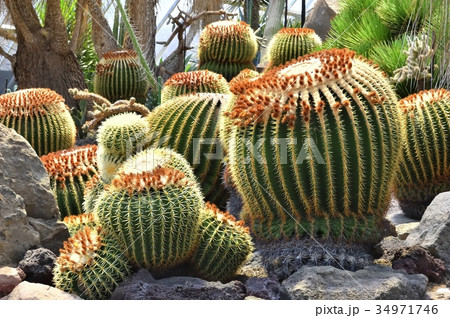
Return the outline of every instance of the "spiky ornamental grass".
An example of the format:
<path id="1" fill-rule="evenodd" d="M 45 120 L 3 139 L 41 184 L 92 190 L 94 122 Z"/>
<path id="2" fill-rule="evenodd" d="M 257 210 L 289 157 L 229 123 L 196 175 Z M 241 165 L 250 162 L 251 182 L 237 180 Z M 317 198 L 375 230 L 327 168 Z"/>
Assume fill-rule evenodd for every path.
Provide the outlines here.
<path id="1" fill-rule="evenodd" d="M 443 89 L 419 92 L 399 101 L 398 105 L 402 112 L 402 121 L 406 128 L 406 135 L 403 141 L 403 152 L 400 164 L 400 173 L 396 180 L 394 193 L 399 200 L 404 213 L 410 217 L 417 219 L 421 218 L 426 208 L 435 196 L 441 192 L 450 191 L 450 91 Z"/>
<path id="2" fill-rule="evenodd" d="M 267 59 L 269 63 L 268 68 L 275 67 L 312 52 L 314 48 L 322 44 L 320 37 L 312 29 L 304 28 L 283 28 L 276 33 L 269 43 L 267 51 L 268 55 Z"/>
<path id="3" fill-rule="evenodd" d="M 200 214 L 199 227 L 199 231 L 197 235 L 197 246 L 190 262 L 193 266 L 195 273 L 205 279 L 210 280 L 226 280 L 232 278 L 241 265 L 247 260 L 254 248 L 248 228 L 244 225 L 243 221 L 237 221 L 233 216 L 228 213 L 224 213 L 218 209 L 215 205 L 207 203 L 205 208 Z"/>
<path id="4" fill-rule="evenodd" d="M 194 242 L 199 213 L 204 203 L 200 188 L 196 182 L 186 177 L 185 173 L 171 168 L 158 166 L 153 169 L 137 173 L 124 171 L 117 174 L 110 186 L 107 186 L 97 201 L 94 213 L 97 213 L 102 225 L 119 244 L 131 263 L 148 269 L 157 275 L 165 273 L 174 267 L 185 263 L 191 255 L 195 246 Z"/>
<path id="5" fill-rule="evenodd" d="M 338 240 L 369 242 L 379 238 L 381 223 L 389 204 L 390 191 L 396 171 L 403 133 L 399 120 L 400 112 L 396 105 L 397 99 L 388 81 L 376 67 L 349 50 L 334 49 L 316 52 L 268 72 L 255 80 L 243 82 L 243 93 L 239 95 L 233 109 L 227 114 L 233 122 L 229 146 L 229 165 L 233 179 L 244 201 L 242 217 L 249 225 L 256 237 L 262 240 L 273 240 L 310 235 Z"/>
<path id="6" fill-rule="evenodd" d="M 217 74 L 208 70 L 177 73 L 170 77 L 165 83 L 161 93 L 161 104 L 175 97 L 192 93 L 213 93 L 228 94 L 229 92 L 228 84 L 225 78 L 221 74 Z"/>
<path id="7" fill-rule="evenodd" d="M 94 300 L 99 299 L 108 299 L 117 286 L 130 274 L 130 266 L 122 251 L 116 243 L 99 227 L 93 229 L 89 227 L 84 227 L 81 231 L 77 232 L 74 236 L 64 243 L 64 248 L 60 250 L 60 255 L 56 260 L 53 272 L 54 276 L 53 280 L 56 287 L 67 292 L 76 294 L 82 298 Z"/>
<path id="8" fill-rule="evenodd" d="M 97 164 L 97 158 L 96 154 L 97 150 L 97 145 L 88 145 L 68 150 L 64 150 L 52 153 L 41 157 L 41 160 L 50 177 L 50 184 L 58 205 L 62 218 L 71 215 L 76 215 L 82 213 L 83 197 L 86 183 L 98 173 Z"/>
<path id="9" fill-rule="evenodd" d="M 147 92 L 149 88 L 149 83 L 135 51 L 128 50 L 120 50 L 105 53 L 98 63 L 94 77 L 94 92 L 106 98 L 112 102 L 123 99 L 128 100 L 134 96 L 139 103 L 145 103 Z"/>
<path id="10" fill-rule="evenodd" d="M 146 119 L 139 115 L 134 113 L 125 113 L 113 116 L 104 121 L 98 130 L 97 140 L 99 145 L 98 154 L 98 164 L 101 177 L 105 183 L 109 183 L 113 178 L 115 174 L 125 160 L 148 146 L 152 138 Z"/>
<path id="11" fill-rule="evenodd" d="M 70 114 L 68 106 L 65 103 L 64 98 L 52 90 L 44 88 L 33 88 L 0 95 L 0 123 L 15 130 L 27 140 L 39 156 L 45 155 L 51 152 L 70 148 L 75 144 L 76 129 L 75 124 Z"/>
<path id="12" fill-rule="evenodd" d="M 170 148 L 181 154 L 190 162 L 199 181 L 207 200 L 221 206 L 225 204 L 227 196 L 220 177 L 222 169 L 221 149 L 218 143 L 219 126 L 218 122 L 220 110 L 226 102 L 227 96 L 222 94 L 206 93 L 199 93 L 178 97 L 170 100 L 155 108 L 147 118 L 151 134 L 159 136 L 152 141 L 152 146 Z M 216 158 L 210 157 L 217 153 Z"/>

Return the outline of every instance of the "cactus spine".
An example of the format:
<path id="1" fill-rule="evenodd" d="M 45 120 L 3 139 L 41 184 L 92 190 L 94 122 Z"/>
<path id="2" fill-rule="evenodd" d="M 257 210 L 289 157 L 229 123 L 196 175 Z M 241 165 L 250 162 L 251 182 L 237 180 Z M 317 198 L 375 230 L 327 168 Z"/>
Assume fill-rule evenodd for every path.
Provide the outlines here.
<path id="1" fill-rule="evenodd" d="M 435 196 L 441 192 L 450 191 L 450 91 L 443 89 L 423 91 L 409 96 L 399 101 L 399 106 L 403 113 L 402 121 L 406 128 L 406 136 L 403 142 L 403 152 L 400 163 L 400 173 L 396 180 L 394 193 L 399 200 L 404 213 L 410 217 L 417 219 L 421 218 L 426 208 Z"/>
<path id="2" fill-rule="evenodd" d="M 268 56 L 269 68 L 278 66 L 304 55 L 311 53 L 316 47 L 322 44 L 320 37 L 312 29 L 304 28 L 283 28 L 276 33 L 270 42 L 267 50 Z"/>
<path id="3" fill-rule="evenodd" d="M 244 201 L 242 216 L 257 237 L 264 240 L 274 240 L 307 234 L 319 237 L 357 241 L 371 241 L 378 238 L 383 217 L 389 203 L 389 192 L 396 171 L 403 132 L 399 121 L 400 111 L 396 106 L 397 100 L 387 80 L 377 68 L 348 50 L 333 49 L 310 54 L 266 73 L 252 82 L 248 81 L 242 84 L 246 86 L 243 93 L 239 95 L 233 109 L 227 114 L 233 122 L 229 146 L 229 164 L 233 179 Z"/>
<path id="4" fill-rule="evenodd" d="M 181 171 L 165 166 L 158 165 L 153 167 L 147 167 L 144 171 L 136 172 L 125 169 L 120 171 L 113 180 L 110 186 L 107 186 L 98 199 L 94 211 L 98 215 L 104 228 L 108 231 L 121 246 L 131 263 L 148 269 L 155 273 L 165 272 L 175 266 L 182 264 L 188 260 L 195 246 L 194 239 L 200 210 L 203 205 L 203 198 L 197 183 Z M 183 160 L 180 155 L 179 160 Z"/>
<path id="5" fill-rule="evenodd" d="M 205 208 L 200 214 L 199 229 L 197 241 L 197 247 L 191 260 L 193 266 L 196 273 L 202 277 L 209 280 L 226 280 L 234 276 L 238 268 L 244 263 L 251 253 L 253 249 L 253 245 L 248 228 L 244 226 L 243 221 L 236 221 L 234 217 L 226 213 L 221 212 L 215 205 L 207 203 Z"/>
<path id="6" fill-rule="evenodd" d="M 85 214 L 74 215 L 68 216 L 63 219 L 63 223 L 66 225 L 71 236 L 72 238 L 78 231 L 83 230 L 85 226 L 95 229 L 99 226 L 99 221 L 97 215 L 92 213 L 83 213 Z"/>
<path id="7" fill-rule="evenodd" d="M 203 93 L 177 97 L 170 100 L 154 109 L 147 118 L 150 128 L 151 134 L 158 134 L 160 138 L 155 138 L 152 145 L 170 148 L 183 155 L 193 166 L 195 175 L 197 176 L 207 200 L 217 204 L 220 206 L 225 203 L 226 197 L 223 186 L 220 179 L 222 164 L 221 158 L 213 159 L 207 157 L 221 151 L 216 142 L 219 130 L 218 120 L 220 109 L 226 101 L 226 95 L 210 93 Z"/>
<path id="8" fill-rule="evenodd" d="M 228 84 L 223 76 L 207 70 L 199 70 L 201 71 L 184 72 L 175 74 L 168 79 L 165 83 L 161 93 L 161 103 L 163 103 L 170 99 L 181 95 L 185 95 L 191 93 L 214 93 L 227 94 L 229 93 Z"/>
<path id="9" fill-rule="evenodd" d="M 235 76 L 242 70 L 246 68 L 250 68 L 254 69 L 254 65 L 250 62 L 255 58 L 258 49 L 258 45 L 255 34 L 248 24 L 244 22 L 223 21 L 219 21 L 207 25 L 203 30 L 200 36 L 198 53 L 200 62 L 199 69 L 208 69 L 214 72 L 222 74 L 227 80 L 231 80 Z"/>
<path id="10" fill-rule="evenodd" d="M 56 261 L 54 271 L 54 282 L 56 287 L 70 293 L 74 293 L 83 298 L 90 299 L 108 299 L 114 290 L 130 273 L 130 267 L 125 257 L 114 241 L 108 238 L 100 228 L 93 229 L 89 227 L 86 227 L 64 243 L 64 248 L 60 250 L 60 255 Z"/>
<path id="11" fill-rule="evenodd" d="M 115 174 L 125 160 L 137 152 L 145 148 L 149 143 L 151 139 L 147 122 L 142 116 L 134 113 L 123 113 L 109 118 L 103 122 L 98 131 L 97 141 L 99 145 L 98 154 L 98 163 L 100 174 L 104 182 L 109 183 L 113 178 Z"/>
<path id="12" fill-rule="evenodd" d="M 104 189 L 105 184 L 104 183 L 101 178 L 99 174 L 98 174 L 93 177 L 85 184 L 85 188 L 83 200 L 83 211 L 87 214 L 91 214 L 94 209 L 97 199 L 100 195 Z"/>
<path id="13" fill-rule="evenodd" d="M 37 88 L 33 88 L 0 95 L 0 123 L 15 130 L 27 140 L 39 156 L 45 155 L 51 152 L 70 148 L 75 144 L 76 129 L 75 124 L 70 114 L 69 109 L 65 103 L 63 97 L 49 89 Z"/>
<path id="14" fill-rule="evenodd" d="M 144 103 L 146 99 L 146 95 L 149 88 L 149 83 L 137 56 L 136 52 L 128 50 L 122 50 L 118 51 L 113 51 L 105 53 L 97 65 L 94 80 L 94 92 L 113 102 L 124 99 L 128 101 L 131 97 L 135 97 L 138 102 Z"/>
<path id="15" fill-rule="evenodd" d="M 79 214 L 82 213 L 83 198 L 86 183 L 97 174 L 97 161 L 96 157 L 97 145 L 88 145 L 68 150 L 64 150 L 49 154 L 41 157 L 41 160 L 49 175 L 51 187 L 56 199 L 62 217 Z"/>

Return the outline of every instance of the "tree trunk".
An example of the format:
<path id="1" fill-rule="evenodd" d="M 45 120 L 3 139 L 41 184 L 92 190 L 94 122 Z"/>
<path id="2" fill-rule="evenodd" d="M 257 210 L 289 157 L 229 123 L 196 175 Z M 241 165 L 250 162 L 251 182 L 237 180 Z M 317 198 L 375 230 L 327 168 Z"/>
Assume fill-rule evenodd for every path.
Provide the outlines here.
<path id="1" fill-rule="evenodd" d="M 117 44 L 116 40 L 113 35 L 111 28 L 102 12 L 101 5 L 101 0 L 87 0 L 87 2 L 92 19 L 92 38 L 94 45 L 95 49 L 99 59 L 103 56 L 103 54 L 110 51 L 114 51 L 119 49 L 119 45 Z"/>
<path id="2" fill-rule="evenodd" d="M 62 16 L 59 0 L 48 0 L 45 23 L 42 27 L 30 0 L 21 1 L 5 0 L 9 12 L 15 26 L 18 46 L 13 67 L 14 74 L 18 84 L 19 88 L 49 88 L 54 90 L 65 98 L 67 105 L 71 108 L 75 108 L 79 105 L 68 92 L 69 88 L 85 89 L 86 85 L 82 71 L 75 56 L 69 47 L 66 29 Z"/>
<path id="3" fill-rule="evenodd" d="M 267 11 L 267 18 L 266 25 L 264 31 L 264 37 L 268 44 L 271 39 L 282 27 L 283 23 L 282 24 L 283 19 L 282 19 L 284 11 L 284 6 L 285 0 L 270 0 Z M 265 55 L 266 48 L 262 47 L 261 50 L 261 56 Z"/>
<path id="4" fill-rule="evenodd" d="M 244 16 L 246 21 L 248 21 L 248 12 L 247 2 L 251 1 L 252 2 L 251 11 L 251 20 L 249 24 L 250 24 L 251 28 L 255 31 L 259 28 L 259 18 L 260 4 L 260 0 L 246 0 L 244 3 Z"/>

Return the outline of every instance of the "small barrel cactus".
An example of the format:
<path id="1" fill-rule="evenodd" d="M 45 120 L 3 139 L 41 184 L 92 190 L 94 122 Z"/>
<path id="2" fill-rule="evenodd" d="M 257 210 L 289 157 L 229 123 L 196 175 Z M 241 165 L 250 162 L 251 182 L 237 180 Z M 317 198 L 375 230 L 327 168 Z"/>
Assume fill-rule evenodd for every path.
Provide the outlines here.
<path id="1" fill-rule="evenodd" d="M 200 36 L 198 54 L 200 62 L 199 69 L 206 69 L 221 74 L 229 81 L 241 71 L 246 68 L 255 69 L 252 60 L 256 57 L 258 46 L 256 36 L 250 26 L 244 22 L 224 21 L 219 21 L 207 25 L 203 30 Z"/>
<path id="2" fill-rule="evenodd" d="M 394 192 L 399 201 L 404 213 L 408 216 L 417 219 L 421 218 L 426 208 L 436 195 L 442 192 L 450 190 L 450 91 L 443 89 L 423 91 L 400 100 L 398 104 L 403 113 L 402 119 L 406 129 L 406 134 L 403 144 L 403 152 L 400 163 L 399 175 L 395 183 Z"/>
<path id="3" fill-rule="evenodd" d="M 215 205 L 207 203 L 205 209 L 200 213 L 199 230 L 197 240 L 197 246 L 191 261 L 195 273 L 205 279 L 212 280 L 226 280 L 232 278 L 241 265 L 247 260 L 254 248 L 248 228 L 244 226 L 243 221 L 237 221 L 231 214 L 221 212 Z"/>
<path id="4" fill-rule="evenodd" d="M 389 205 L 391 187 L 397 170 L 403 131 L 399 120 L 401 112 L 396 105 L 397 99 L 387 79 L 374 65 L 346 49 L 332 49 L 310 54 L 267 72 L 253 81 L 244 81 L 243 93 L 239 94 L 231 110 L 226 115 L 233 121 L 229 141 L 229 165 L 233 180 L 244 202 L 242 216 L 258 239 L 270 241 L 306 235 L 339 240 L 370 242 L 379 239 L 384 215 Z"/>
<path id="5" fill-rule="evenodd" d="M 218 142 L 218 136 L 219 128 L 218 121 L 220 109 L 226 101 L 227 96 L 221 94 L 207 93 L 200 93 L 184 96 L 180 96 L 170 100 L 154 109 L 147 118 L 150 128 L 151 134 L 159 134 L 159 138 L 155 138 L 153 142 L 154 146 L 168 147 L 183 155 L 191 164 L 205 194 L 207 200 L 222 206 L 226 201 L 225 189 L 221 183 L 220 176 L 222 168 L 221 148 Z"/>
<path id="6" fill-rule="evenodd" d="M 200 69 L 205 70 L 209 70 L 216 73 L 221 74 L 228 81 L 230 81 L 244 69 L 248 69 L 255 70 L 255 65 L 251 62 L 240 63 L 232 62 L 212 61 L 208 61 L 201 64 Z"/>
<path id="7" fill-rule="evenodd" d="M 97 199 L 100 195 L 104 189 L 105 184 L 104 183 L 101 178 L 99 174 L 98 174 L 94 176 L 87 182 L 86 181 L 83 202 L 83 211 L 87 214 L 91 214 L 94 209 Z"/>
<path id="8" fill-rule="evenodd" d="M 161 103 L 163 103 L 170 99 L 181 95 L 185 95 L 191 93 L 216 93 L 225 94 L 229 93 L 228 84 L 223 76 L 206 70 L 177 73 L 170 77 L 165 83 L 161 93 Z"/>
<path id="9" fill-rule="evenodd" d="M 96 154 L 97 150 L 97 145 L 88 145 L 67 150 L 63 150 L 46 155 L 41 157 L 41 160 L 50 177 L 50 184 L 58 205 L 62 217 L 79 214 L 82 213 L 83 198 L 86 183 L 97 174 L 97 158 Z"/>
<path id="10" fill-rule="evenodd" d="M 198 51 L 198 55 L 201 63 L 213 60 L 215 61 L 244 63 L 252 61 L 257 54 L 258 46 L 256 36 L 248 24 L 244 22 L 226 21 L 218 21 L 207 25 L 202 31 L 200 37 Z"/>
<path id="11" fill-rule="evenodd" d="M 102 225 L 107 231 L 120 245 L 131 263 L 148 269 L 157 274 L 164 273 L 174 267 L 185 263 L 191 255 L 195 247 L 194 240 L 197 227 L 198 217 L 203 204 L 203 197 L 197 183 L 180 170 L 159 165 L 151 167 L 147 167 L 145 171 L 135 172 L 135 168 L 118 172 L 111 185 L 107 186 L 98 199 L 94 211 L 98 215 Z"/>
<path id="12" fill-rule="evenodd" d="M 84 227 L 82 231 L 77 232 L 74 236 L 64 243 L 64 248 L 60 250 L 60 255 L 56 260 L 54 270 L 54 282 L 56 287 L 70 293 L 74 293 L 83 298 L 92 300 L 103 299 L 108 299 L 117 286 L 130 274 L 130 266 L 122 251 L 115 242 L 106 236 L 100 227 L 93 229 L 89 227 Z"/>
<path id="13" fill-rule="evenodd" d="M 150 130 L 146 121 L 142 116 L 134 113 L 123 113 L 111 117 L 104 121 L 98 130 L 97 140 L 99 145 L 98 154 L 98 163 L 100 174 L 104 182 L 109 183 L 112 179 L 117 171 L 125 160 L 141 150 L 146 148 L 150 142 L 152 138 L 150 134 Z"/>
<path id="14" fill-rule="evenodd" d="M 70 114 L 69 109 L 63 98 L 53 90 L 41 88 L 31 88 L 0 95 L 0 123 L 15 130 L 27 140 L 39 156 L 45 155 L 51 152 L 71 148 L 75 144 L 76 129 L 75 124 Z"/>
<path id="15" fill-rule="evenodd" d="M 322 44 L 320 37 L 312 29 L 304 28 L 282 28 L 271 40 L 267 49 L 268 55 L 269 68 L 278 66 L 304 55 L 311 53 L 313 49 Z"/>
<path id="16" fill-rule="evenodd" d="M 129 50 L 121 50 L 119 51 L 113 51 L 105 53 L 96 67 L 96 71 L 94 77 L 94 92 L 113 102 L 124 99 L 128 100 L 133 96 L 139 103 L 145 103 L 147 92 L 149 88 L 149 84 L 145 75 L 144 70 L 140 63 L 136 52 Z"/>
<path id="17" fill-rule="evenodd" d="M 90 227 L 94 229 L 98 227 L 99 225 L 99 221 L 97 215 L 92 213 L 82 213 L 84 214 L 74 215 L 68 216 L 63 219 L 63 223 L 66 225 L 71 236 L 72 237 L 79 231 L 84 229 L 85 226 Z"/>

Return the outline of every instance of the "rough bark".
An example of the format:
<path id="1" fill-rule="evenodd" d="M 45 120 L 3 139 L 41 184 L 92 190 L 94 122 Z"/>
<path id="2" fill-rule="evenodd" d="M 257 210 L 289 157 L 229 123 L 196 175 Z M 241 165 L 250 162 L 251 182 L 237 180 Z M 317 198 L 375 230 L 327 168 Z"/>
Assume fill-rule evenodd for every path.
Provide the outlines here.
<path id="1" fill-rule="evenodd" d="M 260 4 L 260 0 L 246 0 L 244 4 L 244 15 L 246 22 L 247 20 L 248 22 L 247 1 L 252 1 L 251 13 L 251 18 L 250 25 L 252 29 L 256 31 L 259 27 L 259 18 Z"/>
<path id="2" fill-rule="evenodd" d="M 284 12 L 284 6 L 285 0 L 270 0 L 269 3 L 268 8 L 266 25 L 264 31 L 264 37 L 267 42 L 268 43 L 275 34 L 282 28 L 282 19 Z M 261 50 L 261 56 L 264 56 L 266 48 L 263 47 Z"/>
<path id="3" fill-rule="evenodd" d="M 69 107 L 73 108 L 77 107 L 77 103 L 68 92 L 68 89 L 74 87 L 81 89 L 87 88 L 82 71 L 75 56 L 69 47 L 66 29 L 62 16 L 59 0 L 48 0 L 46 18 L 42 27 L 31 0 L 18 1 L 14 0 L 5 0 L 10 15 L 15 26 L 18 46 L 13 67 L 14 74 L 18 84 L 19 88 L 43 87 L 53 89 L 64 97 Z"/>
<path id="4" fill-rule="evenodd" d="M 113 35 L 111 28 L 102 12 L 101 5 L 101 0 L 86 0 L 88 5 L 92 20 L 92 38 L 96 52 L 100 59 L 104 53 L 111 51 L 118 50 L 119 47 Z"/>

